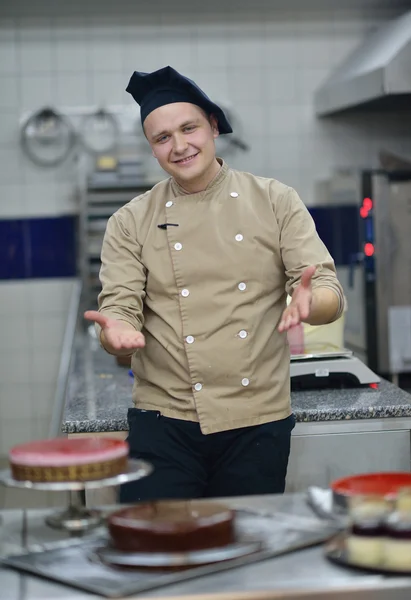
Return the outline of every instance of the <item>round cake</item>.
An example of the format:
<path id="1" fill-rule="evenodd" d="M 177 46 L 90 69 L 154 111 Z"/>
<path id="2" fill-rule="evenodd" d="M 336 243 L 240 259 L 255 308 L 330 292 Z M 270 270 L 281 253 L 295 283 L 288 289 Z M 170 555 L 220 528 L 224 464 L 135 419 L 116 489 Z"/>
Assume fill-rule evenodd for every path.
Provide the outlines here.
<path id="1" fill-rule="evenodd" d="M 23 480 L 35 482 L 59 482 L 95 480 L 113 476 L 123 472 L 126 468 L 129 448 L 125 441 L 104 437 L 98 438 L 86 437 L 84 438 L 59 438 L 35 441 L 13 447 L 9 452 L 9 459 L 12 475 L 17 480 Z"/>
<path id="2" fill-rule="evenodd" d="M 411 488 L 405 488 L 399 492 L 395 505 L 395 509 L 387 520 L 384 544 L 385 557 L 385 566 L 395 570 L 400 570 L 411 571 Z"/>
<path id="3" fill-rule="evenodd" d="M 110 515 L 108 519 L 108 527 L 114 547 L 119 550 L 129 552 L 185 552 L 226 546 L 235 540 L 234 516 L 233 511 L 218 503 L 206 503 L 192 500 L 184 501 L 165 501 L 144 502 L 131 507 L 125 508 Z"/>

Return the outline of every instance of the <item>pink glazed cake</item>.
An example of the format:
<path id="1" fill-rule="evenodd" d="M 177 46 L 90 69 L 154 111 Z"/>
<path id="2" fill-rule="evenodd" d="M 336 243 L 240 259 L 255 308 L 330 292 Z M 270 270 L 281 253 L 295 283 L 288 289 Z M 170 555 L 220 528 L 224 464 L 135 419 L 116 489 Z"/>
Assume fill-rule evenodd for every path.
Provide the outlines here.
<path id="1" fill-rule="evenodd" d="M 129 448 L 125 441 L 104 437 L 98 438 L 87 437 L 83 438 L 59 438 L 35 441 L 13 447 L 9 452 L 9 458 L 13 479 L 37 482 L 54 482 L 95 480 L 113 476 L 123 472 L 126 468 Z"/>

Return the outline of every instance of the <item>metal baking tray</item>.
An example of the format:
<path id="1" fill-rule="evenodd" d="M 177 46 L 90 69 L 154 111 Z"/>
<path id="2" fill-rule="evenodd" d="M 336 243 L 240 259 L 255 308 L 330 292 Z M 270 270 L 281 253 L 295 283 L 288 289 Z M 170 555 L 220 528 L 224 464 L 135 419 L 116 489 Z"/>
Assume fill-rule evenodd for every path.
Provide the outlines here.
<path id="1" fill-rule="evenodd" d="M 125 569 L 110 567 L 100 561 L 98 553 L 99 548 L 109 543 L 107 533 L 103 530 L 80 540 L 70 540 L 65 543 L 59 542 L 52 547 L 43 548 L 39 547 L 34 551 L 29 548 L 24 554 L 14 555 L 0 561 L 5 566 L 108 598 L 119 598 L 190 579 L 208 575 L 254 563 L 283 554 L 322 543 L 337 531 L 328 523 L 309 517 L 298 517 L 284 513 L 262 513 L 239 509 L 236 513 L 236 540 L 238 544 L 249 544 L 254 541 L 262 542 L 261 549 L 253 553 L 230 560 L 182 570 L 136 569 Z"/>

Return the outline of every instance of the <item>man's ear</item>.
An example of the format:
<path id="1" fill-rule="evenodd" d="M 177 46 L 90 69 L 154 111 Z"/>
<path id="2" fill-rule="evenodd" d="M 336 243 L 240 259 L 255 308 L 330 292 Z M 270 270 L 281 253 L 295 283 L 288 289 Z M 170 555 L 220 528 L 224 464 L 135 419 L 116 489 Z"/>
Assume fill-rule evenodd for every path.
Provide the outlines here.
<path id="1" fill-rule="evenodd" d="M 216 138 L 219 136 L 218 121 L 216 117 L 212 114 L 209 119 L 210 123 L 213 133 L 213 137 Z"/>

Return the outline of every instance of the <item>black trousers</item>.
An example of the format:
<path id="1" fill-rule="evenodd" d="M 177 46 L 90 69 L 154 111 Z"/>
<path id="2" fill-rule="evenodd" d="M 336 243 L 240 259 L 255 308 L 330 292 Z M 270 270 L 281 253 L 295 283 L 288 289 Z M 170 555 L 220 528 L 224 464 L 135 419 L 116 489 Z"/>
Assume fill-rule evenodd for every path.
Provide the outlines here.
<path id="1" fill-rule="evenodd" d="M 143 458 L 154 466 L 153 473 L 143 479 L 123 485 L 120 489 L 120 503 L 131 503 L 146 500 L 171 499 L 185 499 L 275 493 L 283 493 L 289 456 L 291 432 L 296 422 L 293 415 L 281 421 L 205 435 L 201 431 L 198 423 L 165 417 L 156 411 L 144 411 L 133 408 L 128 411 L 130 458 Z"/>

